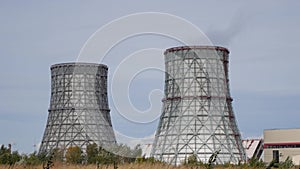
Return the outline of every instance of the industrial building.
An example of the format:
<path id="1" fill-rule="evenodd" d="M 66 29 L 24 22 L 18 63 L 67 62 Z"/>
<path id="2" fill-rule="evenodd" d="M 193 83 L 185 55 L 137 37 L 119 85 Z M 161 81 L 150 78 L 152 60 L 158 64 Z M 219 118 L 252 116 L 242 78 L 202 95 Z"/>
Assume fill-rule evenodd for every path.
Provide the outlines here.
<path id="1" fill-rule="evenodd" d="M 273 129 L 269 130 L 264 130 L 264 162 L 269 163 L 273 160 L 275 160 L 275 162 L 280 162 L 285 161 L 289 156 L 293 161 L 294 165 L 300 165 L 300 129 Z"/>
<path id="2" fill-rule="evenodd" d="M 59 148 L 65 151 L 69 146 L 79 146 L 84 152 L 87 145 L 90 144 L 95 143 L 100 146 L 104 146 L 116 143 L 115 137 L 112 126 L 109 110 L 107 94 L 107 73 L 108 69 L 106 65 L 91 63 L 63 63 L 61 64 L 56 64 L 51 66 L 51 97 L 48 118 L 45 130 L 39 151 L 48 153 L 55 148 Z"/>
<path id="3" fill-rule="evenodd" d="M 178 165 L 182 163 L 191 155 L 196 155 L 199 161 L 207 163 L 212 154 L 218 152 L 216 163 L 218 164 L 231 163 L 235 164 L 246 161 L 246 156 L 232 107 L 231 103 L 232 99 L 230 95 L 228 70 L 229 52 L 227 48 L 214 46 L 183 46 L 167 49 L 164 54 L 165 56 L 165 83 L 162 113 L 156 133 L 151 156 L 157 159 L 174 165 Z"/>

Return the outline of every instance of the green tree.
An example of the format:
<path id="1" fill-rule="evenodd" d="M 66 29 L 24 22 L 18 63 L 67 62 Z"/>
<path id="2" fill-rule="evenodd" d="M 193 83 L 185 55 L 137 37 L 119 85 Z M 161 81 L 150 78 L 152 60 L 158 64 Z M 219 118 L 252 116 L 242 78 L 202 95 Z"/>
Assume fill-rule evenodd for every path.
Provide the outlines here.
<path id="1" fill-rule="evenodd" d="M 36 150 L 35 152 L 32 153 L 27 156 L 26 154 L 24 157 L 23 157 L 26 164 L 30 166 L 34 165 L 38 165 L 42 163 L 42 162 L 46 160 L 46 155 L 44 154 L 37 154 Z"/>
<path id="2" fill-rule="evenodd" d="M 280 169 L 289 169 L 293 167 L 294 165 L 292 159 L 288 156 L 284 162 L 280 162 L 278 166 L 279 166 Z"/>
<path id="3" fill-rule="evenodd" d="M 54 148 L 52 151 L 52 155 L 51 153 L 52 157 L 52 160 L 58 162 L 63 162 L 64 154 L 63 150 L 59 148 Z"/>
<path id="4" fill-rule="evenodd" d="M 98 152 L 97 159 L 97 163 L 100 164 L 111 164 L 112 159 L 111 157 L 111 153 L 110 153 L 103 148 L 101 147 L 99 147 Z"/>
<path id="5" fill-rule="evenodd" d="M 4 147 L 4 145 L 2 145 L 0 149 L 0 164 L 7 164 L 11 166 L 15 164 L 16 162 L 20 161 L 21 157 L 17 151 L 15 151 L 11 152 L 11 145 L 8 146 L 8 148 Z"/>
<path id="6" fill-rule="evenodd" d="M 92 144 L 87 145 L 86 153 L 87 155 L 87 162 L 90 164 L 94 164 L 96 163 L 98 158 L 97 159 L 99 151 L 98 147 L 96 143 L 94 143 Z"/>
<path id="7" fill-rule="evenodd" d="M 133 152 L 133 157 L 136 158 L 143 156 L 142 155 L 142 151 L 141 146 L 142 145 L 138 144 L 134 147 Z"/>
<path id="8" fill-rule="evenodd" d="M 66 157 L 66 161 L 69 163 L 76 164 L 78 164 L 82 162 L 82 152 L 80 148 L 81 147 L 76 146 L 72 146 L 67 149 L 65 157 Z"/>
<path id="9" fill-rule="evenodd" d="M 10 162 L 10 154 L 6 153 L 5 153 L 1 155 L 0 158 L 0 163 L 3 164 L 9 164 Z"/>
<path id="10" fill-rule="evenodd" d="M 190 155 L 187 160 L 187 164 L 190 165 L 197 165 L 198 161 L 197 159 L 197 155 L 195 154 L 191 155 Z"/>
<path id="11" fill-rule="evenodd" d="M 17 151 L 13 151 L 11 154 L 11 155 L 10 159 L 11 157 L 10 163 L 11 161 L 11 165 L 12 165 L 21 160 L 21 156 Z"/>
<path id="12" fill-rule="evenodd" d="M 248 163 L 249 167 L 260 168 L 265 168 L 266 167 L 265 163 L 261 160 L 258 159 L 254 157 L 252 157 L 249 161 Z"/>
<path id="13" fill-rule="evenodd" d="M 7 148 L 3 145 L 1 145 L 0 152 L 0 164 L 9 164 L 10 158 L 10 152 L 11 152 L 9 148 Z"/>

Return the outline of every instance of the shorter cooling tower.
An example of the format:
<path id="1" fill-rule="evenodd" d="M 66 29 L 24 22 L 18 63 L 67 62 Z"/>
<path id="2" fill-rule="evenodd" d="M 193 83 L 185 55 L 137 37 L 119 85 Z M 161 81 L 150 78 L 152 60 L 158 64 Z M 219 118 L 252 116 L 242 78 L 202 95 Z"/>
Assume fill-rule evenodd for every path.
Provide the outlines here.
<path id="1" fill-rule="evenodd" d="M 109 112 L 107 93 L 107 73 L 108 69 L 106 65 L 90 63 L 63 63 L 61 64 L 56 64 L 51 66 L 51 98 L 49 111 L 46 127 L 39 151 L 40 152 L 49 152 L 55 148 L 59 148 L 63 150 L 70 146 L 79 146 L 84 152 L 87 145 L 90 144 L 95 143 L 100 146 L 104 146 L 116 143 Z"/>
<path id="2" fill-rule="evenodd" d="M 183 163 L 190 155 L 196 155 L 198 161 L 208 163 L 210 156 L 214 153 L 219 152 L 216 159 L 216 163 L 220 164 L 229 163 L 238 163 L 246 160 L 245 152 L 242 145 L 241 138 L 235 119 L 231 104 L 232 100 L 229 90 L 228 63 L 228 58 L 229 52 L 226 48 L 211 46 L 184 46 L 171 48 L 165 51 L 165 95 L 163 101 L 163 110 L 156 133 L 151 156 L 159 160 L 176 165 Z"/>

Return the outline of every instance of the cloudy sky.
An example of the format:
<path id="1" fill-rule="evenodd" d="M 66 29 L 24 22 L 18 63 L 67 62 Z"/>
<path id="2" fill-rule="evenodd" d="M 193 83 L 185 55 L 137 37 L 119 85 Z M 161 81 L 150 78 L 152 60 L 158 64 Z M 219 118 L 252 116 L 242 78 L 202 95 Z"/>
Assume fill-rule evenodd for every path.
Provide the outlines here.
<path id="1" fill-rule="evenodd" d="M 152 12 L 167 13 L 182 18 L 198 27 L 211 40 L 212 44 L 227 47 L 230 51 L 230 88 L 233 99 L 233 106 L 239 128 L 244 138 L 262 136 L 263 129 L 282 128 L 299 128 L 300 111 L 300 80 L 298 72 L 300 72 L 300 58 L 298 53 L 300 45 L 300 1 L 295 1 L 183 1 L 150 1 L 146 2 L 136 1 L 119 2 L 81 1 L 64 1 L 60 2 L 48 1 L 4 1 L 0 2 L 0 100 L 0 144 L 12 143 L 14 149 L 27 153 L 35 150 L 34 145 L 41 141 L 45 127 L 50 100 L 50 66 L 56 63 L 76 61 L 80 51 L 88 39 L 99 29 L 112 21 L 130 14 L 145 12 Z M 106 54 L 106 59 L 102 61 L 110 67 L 109 84 L 111 85 L 113 72 L 123 59 L 141 50 L 154 48 L 163 50 L 169 47 L 180 45 L 179 41 L 164 36 L 148 34 L 144 34 L 126 39 L 116 45 Z M 132 104 L 141 111 L 149 109 L 152 103 L 148 101 L 149 94 L 154 89 L 163 89 L 163 73 L 159 71 L 152 71 L 136 77 L 132 80 L 129 90 L 129 97 Z M 158 123 L 157 118 L 147 123 L 135 123 L 122 116 L 115 106 L 109 90 L 109 99 L 113 124 L 116 131 L 123 135 L 135 138 L 141 138 L 145 137 L 148 142 L 155 131 Z M 160 107 L 159 103 L 153 106 Z M 122 31 L 123 27 L 116 29 Z"/>

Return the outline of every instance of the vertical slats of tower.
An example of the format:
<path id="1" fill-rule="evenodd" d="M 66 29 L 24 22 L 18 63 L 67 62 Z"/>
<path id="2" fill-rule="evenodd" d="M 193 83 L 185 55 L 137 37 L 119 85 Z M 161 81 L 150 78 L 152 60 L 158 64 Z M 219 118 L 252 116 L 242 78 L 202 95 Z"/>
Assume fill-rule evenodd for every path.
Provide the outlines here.
<path id="1" fill-rule="evenodd" d="M 39 151 L 40 152 L 49 152 L 55 148 L 59 148 L 63 150 L 70 146 L 79 146 L 84 151 L 88 144 L 95 143 L 101 146 L 105 146 L 116 143 L 114 134 L 110 118 L 107 96 L 107 66 L 99 64 L 87 63 L 65 63 L 51 66 L 51 96 L 49 112 L 46 127 Z"/>
<path id="2" fill-rule="evenodd" d="M 211 155 L 215 152 L 221 150 L 217 158 L 217 163 L 237 163 L 245 160 L 245 154 L 235 119 L 231 104 L 231 99 L 229 90 L 228 69 L 228 56 L 229 52 L 226 48 L 210 46 L 186 46 L 167 49 L 165 53 L 165 66 L 166 70 L 165 77 L 165 97 L 163 100 L 163 109 L 152 150 L 151 155 L 160 160 L 176 165 L 180 164 L 191 155 L 197 155 L 198 160 L 206 163 Z"/>

